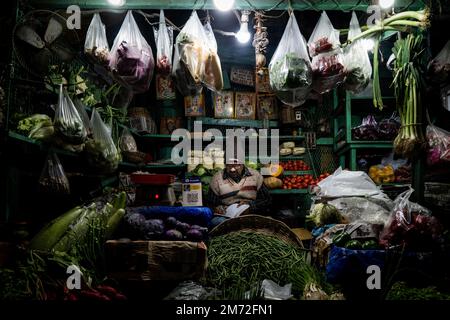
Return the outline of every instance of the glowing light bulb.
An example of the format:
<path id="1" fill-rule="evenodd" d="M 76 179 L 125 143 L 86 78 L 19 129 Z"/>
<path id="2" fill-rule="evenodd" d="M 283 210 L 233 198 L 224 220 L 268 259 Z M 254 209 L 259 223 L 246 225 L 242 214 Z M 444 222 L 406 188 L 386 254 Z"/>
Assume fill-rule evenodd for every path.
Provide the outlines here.
<path id="1" fill-rule="evenodd" d="M 230 10 L 233 6 L 234 4 L 234 0 L 214 0 L 214 4 L 217 9 L 221 11 L 226 11 Z"/>
<path id="2" fill-rule="evenodd" d="M 114 6 L 123 6 L 126 2 L 126 0 L 108 0 L 109 3 Z"/>
<path id="3" fill-rule="evenodd" d="M 379 4 L 381 8 L 386 9 L 391 8 L 394 4 L 395 0 L 379 0 Z"/>
<path id="4" fill-rule="evenodd" d="M 237 40 L 241 43 L 247 43 L 250 39 L 251 36 L 248 30 L 248 23 L 246 22 L 242 22 L 241 25 L 240 30 L 236 34 L 235 36 Z"/>

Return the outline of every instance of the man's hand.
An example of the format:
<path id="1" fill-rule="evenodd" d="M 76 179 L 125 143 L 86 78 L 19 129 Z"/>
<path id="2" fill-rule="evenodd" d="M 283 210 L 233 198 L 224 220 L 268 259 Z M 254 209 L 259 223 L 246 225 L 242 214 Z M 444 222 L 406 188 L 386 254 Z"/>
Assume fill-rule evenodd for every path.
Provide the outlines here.
<path id="1" fill-rule="evenodd" d="M 220 215 L 225 215 L 226 212 L 223 206 L 217 206 L 214 211 L 215 214 Z"/>

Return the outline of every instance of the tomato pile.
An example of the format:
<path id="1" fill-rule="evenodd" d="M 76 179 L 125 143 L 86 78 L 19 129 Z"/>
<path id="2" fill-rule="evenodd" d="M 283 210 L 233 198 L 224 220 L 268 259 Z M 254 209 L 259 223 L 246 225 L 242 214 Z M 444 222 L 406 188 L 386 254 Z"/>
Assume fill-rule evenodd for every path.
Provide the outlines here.
<path id="1" fill-rule="evenodd" d="M 320 177 L 316 179 L 311 175 L 298 175 L 286 176 L 282 179 L 283 183 L 282 188 L 285 189 L 305 189 L 309 187 L 310 186 L 316 186 L 318 182 L 319 182 L 324 179 L 330 175 L 329 173 L 325 173 L 318 176 Z"/>
<path id="2" fill-rule="evenodd" d="M 281 162 L 280 165 L 282 166 L 283 170 L 290 171 L 305 171 L 310 170 L 310 167 L 302 160 L 292 160 L 285 162 Z"/>

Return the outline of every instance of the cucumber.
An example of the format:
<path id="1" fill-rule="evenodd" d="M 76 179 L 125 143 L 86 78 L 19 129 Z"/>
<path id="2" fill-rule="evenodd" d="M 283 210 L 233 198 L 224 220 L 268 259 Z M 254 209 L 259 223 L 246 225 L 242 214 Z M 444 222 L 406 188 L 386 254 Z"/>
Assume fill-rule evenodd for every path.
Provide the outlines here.
<path id="1" fill-rule="evenodd" d="M 124 192 L 120 192 L 120 193 L 116 195 L 115 199 L 111 202 L 112 206 L 116 209 L 113 211 L 118 211 L 116 210 L 125 208 L 126 204 L 126 193 Z"/>
<path id="2" fill-rule="evenodd" d="M 105 236 L 106 240 L 110 239 L 119 225 L 122 219 L 125 214 L 125 210 L 123 208 L 118 210 L 110 217 L 110 218 L 107 223 L 106 227 Z"/>
<path id="3" fill-rule="evenodd" d="M 79 237 L 82 232 L 86 232 L 87 228 L 83 227 L 88 225 L 90 219 L 96 212 L 96 204 L 94 203 L 89 206 L 90 207 L 85 208 L 84 212 L 80 216 L 72 225 L 70 225 L 67 231 L 63 236 L 55 245 L 52 249 L 52 251 L 67 252 L 73 247 L 74 243 Z"/>
<path id="4" fill-rule="evenodd" d="M 49 223 L 36 234 L 30 242 L 30 249 L 46 251 L 50 251 L 53 247 L 64 235 L 71 224 L 83 213 L 84 209 L 78 206 L 60 216 L 56 218 Z"/>

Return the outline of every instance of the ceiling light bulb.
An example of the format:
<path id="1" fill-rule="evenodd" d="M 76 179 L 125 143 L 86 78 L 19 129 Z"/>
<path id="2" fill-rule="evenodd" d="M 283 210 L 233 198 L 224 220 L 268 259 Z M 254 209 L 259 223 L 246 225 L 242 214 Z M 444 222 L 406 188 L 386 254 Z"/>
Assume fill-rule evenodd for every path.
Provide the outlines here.
<path id="1" fill-rule="evenodd" d="M 395 0 L 379 0 L 379 4 L 382 9 L 387 9 L 393 7 Z"/>
<path id="2" fill-rule="evenodd" d="M 126 2 L 126 0 L 108 0 L 109 3 L 114 6 L 123 6 Z"/>
<path id="3" fill-rule="evenodd" d="M 248 23 L 246 22 L 242 22 L 241 25 L 240 30 L 237 32 L 235 36 L 240 43 L 247 43 L 250 39 L 251 36 L 248 30 Z"/>
<path id="4" fill-rule="evenodd" d="M 234 0 L 214 0 L 214 4 L 217 9 L 221 11 L 226 11 L 230 10 L 233 6 L 234 4 Z"/>

